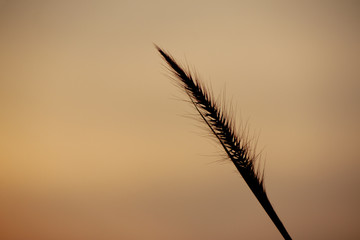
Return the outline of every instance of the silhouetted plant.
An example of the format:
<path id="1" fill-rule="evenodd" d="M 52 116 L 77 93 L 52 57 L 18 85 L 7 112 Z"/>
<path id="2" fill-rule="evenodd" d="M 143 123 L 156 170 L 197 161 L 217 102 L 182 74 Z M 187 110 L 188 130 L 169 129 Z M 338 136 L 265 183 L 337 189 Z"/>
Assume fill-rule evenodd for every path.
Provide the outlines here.
<path id="1" fill-rule="evenodd" d="M 247 184 L 262 206 L 282 235 L 286 239 L 292 239 L 274 210 L 267 196 L 264 186 L 263 172 L 259 172 L 259 168 L 255 168 L 256 155 L 251 149 L 249 143 L 246 138 L 236 133 L 232 119 L 228 115 L 224 107 L 215 102 L 212 95 L 197 78 L 193 76 L 189 70 L 185 70 L 178 64 L 176 62 L 172 56 L 161 49 L 157 46 L 155 46 L 168 65 L 169 69 L 174 76 L 177 83 L 185 92 L 202 119 L 215 137 L 224 149 L 226 154 L 233 163 Z"/>

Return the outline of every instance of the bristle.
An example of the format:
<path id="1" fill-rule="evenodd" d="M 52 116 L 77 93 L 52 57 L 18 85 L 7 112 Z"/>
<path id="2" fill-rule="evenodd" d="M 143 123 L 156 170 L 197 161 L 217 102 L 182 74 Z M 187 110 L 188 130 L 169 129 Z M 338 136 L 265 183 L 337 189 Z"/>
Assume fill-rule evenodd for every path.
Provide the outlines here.
<path id="1" fill-rule="evenodd" d="M 179 85 L 185 92 L 194 106 L 203 121 L 209 128 L 211 132 L 221 145 L 225 151 L 227 156 L 233 163 L 247 184 L 285 239 L 291 239 L 285 228 L 273 208 L 267 196 L 263 185 L 264 175 L 260 168 L 255 166 L 256 154 L 250 149 L 250 144 L 246 137 L 242 134 L 239 135 L 234 131 L 235 127 L 233 126 L 234 122 L 228 115 L 226 109 L 215 101 L 212 95 L 202 84 L 198 78 L 193 76 L 189 70 L 185 70 L 178 64 L 176 62 L 172 56 L 155 45 L 156 48 L 168 65 L 169 69 L 174 76 Z"/>

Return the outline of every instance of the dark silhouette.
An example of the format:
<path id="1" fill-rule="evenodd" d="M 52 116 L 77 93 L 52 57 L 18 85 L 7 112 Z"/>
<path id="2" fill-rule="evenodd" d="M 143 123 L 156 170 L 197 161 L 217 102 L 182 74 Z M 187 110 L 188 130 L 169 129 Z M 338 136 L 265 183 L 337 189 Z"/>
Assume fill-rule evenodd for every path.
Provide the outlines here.
<path id="1" fill-rule="evenodd" d="M 280 232 L 286 240 L 292 239 L 274 210 L 267 196 L 263 182 L 263 172 L 260 172 L 258 168 L 256 169 L 254 165 L 256 158 L 254 151 L 251 151 L 248 141 L 234 132 L 233 121 L 229 118 L 227 113 L 223 106 L 219 106 L 213 99 L 212 95 L 202 84 L 199 80 L 191 75 L 190 71 L 186 71 L 175 62 L 174 58 L 165 52 L 157 46 L 155 46 L 168 65 L 169 69 L 175 77 L 176 82 L 186 93 L 200 116 L 224 149 L 227 155 L 233 163 L 251 190 Z"/>

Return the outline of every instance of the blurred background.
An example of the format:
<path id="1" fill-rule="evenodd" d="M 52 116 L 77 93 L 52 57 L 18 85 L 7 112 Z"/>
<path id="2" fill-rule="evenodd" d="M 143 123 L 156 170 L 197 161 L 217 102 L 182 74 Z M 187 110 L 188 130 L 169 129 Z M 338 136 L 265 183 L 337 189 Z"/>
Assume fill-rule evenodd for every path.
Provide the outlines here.
<path id="1" fill-rule="evenodd" d="M 247 122 L 250 136 L 254 136 L 265 167 L 265 185 L 271 202 L 293 239 L 360 239 L 360 175 L 360 125 L 360 5 L 358 1 L 114 1 L 40 1 L 0 1 L 0 232 L 0 239 L 15 240 L 70 239 L 85 240 L 153 240 L 281 239 L 281 236 L 231 163 L 225 160 L 220 149 L 198 122 L 188 117 L 195 113 L 190 105 L 182 101 L 185 97 L 169 78 L 163 62 L 154 48 L 153 42 L 167 50 L 180 62 L 194 68 L 205 83 L 212 86 L 215 96 L 224 96 L 236 110 L 233 114 L 239 124 Z"/>

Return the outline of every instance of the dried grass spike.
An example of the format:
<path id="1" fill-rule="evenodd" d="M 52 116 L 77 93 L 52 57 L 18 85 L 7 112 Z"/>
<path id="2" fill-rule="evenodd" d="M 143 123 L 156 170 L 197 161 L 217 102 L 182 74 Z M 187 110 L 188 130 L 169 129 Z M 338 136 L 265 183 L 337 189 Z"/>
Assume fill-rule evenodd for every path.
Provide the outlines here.
<path id="1" fill-rule="evenodd" d="M 189 70 L 183 70 L 183 68 L 177 64 L 173 57 L 155 45 L 158 51 L 167 64 L 169 69 L 173 75 L 178 84 L 185 92 L 188 96 L 191 102 L 204 122 L 221 145 L 225 151 L 227 156 L 233 163 L 257 199 L 285 239 L 291 239 L 291 238 L 273 208 L 267 196 L 263 183 L 263 171 L 255 167 L 256 154 L 251 151 L 249 142 L 242 135 L 238 135 L 234 130 L 233 121 L 228 116 L 226 111 L 223 106 L 219 106 L 214 100 L 211 93 L 204 87 L 197 77 L 193 77 Z"/>

